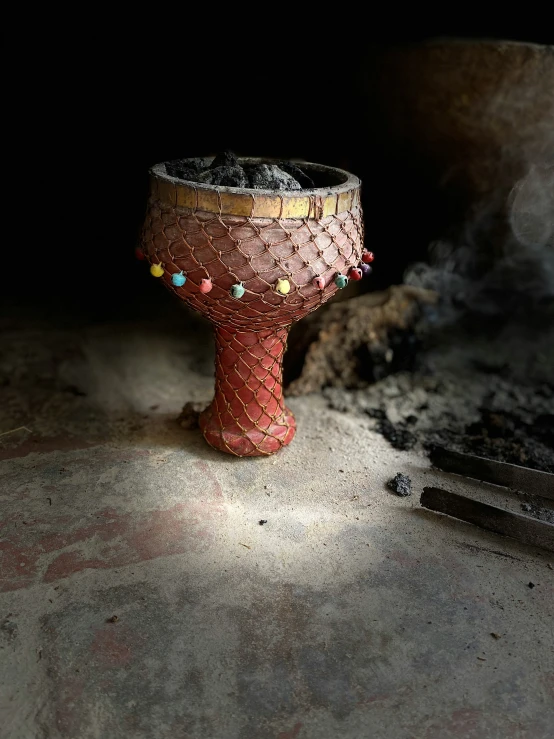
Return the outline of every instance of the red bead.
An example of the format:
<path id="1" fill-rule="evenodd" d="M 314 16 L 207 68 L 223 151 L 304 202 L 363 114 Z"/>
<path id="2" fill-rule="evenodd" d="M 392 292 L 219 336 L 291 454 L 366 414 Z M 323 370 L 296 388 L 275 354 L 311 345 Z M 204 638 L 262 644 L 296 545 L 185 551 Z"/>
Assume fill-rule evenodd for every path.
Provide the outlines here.
<path id="1" fill-rule="evenodd" d="M 373 252 L 369 251 L 365 251 L 362 255 L 362 260 L 363 262 L 368 264 L 374 261 L 374 256 Z"/>
<path id="2" fill-rule="evenodd" d="M 363 275 L 362 270 L 356 267 L 352 267 L 349 272 L 348 275 L 350 279 L 354 281 L 358 281 L 362 279 Z"/>
<path id="3" fill-rule="evenodd" d="M 136 247 L 135 250 L 135 257 L 139 260 L 144 260 L 145 258 L 144 252 L 143 252 L 142 248 L 138 247 Z"/>
<path id="4" fill-rule="evenodd" d="M 201 280 L 199 287 L 200 292 L 205 293 L 206 293 L 210 292 L 213 286 L 211 280 L 211 278 L 205 278 Z"/>

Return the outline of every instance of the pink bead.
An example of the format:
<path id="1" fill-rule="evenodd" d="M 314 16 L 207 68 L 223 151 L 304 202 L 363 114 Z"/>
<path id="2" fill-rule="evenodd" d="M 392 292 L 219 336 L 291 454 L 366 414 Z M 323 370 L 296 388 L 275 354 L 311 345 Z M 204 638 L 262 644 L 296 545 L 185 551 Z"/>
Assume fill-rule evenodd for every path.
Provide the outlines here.
<path id="1" fill-rule="evenodd" d="M 213 286 L 211 279 L 212 278 L 205 278 L 201 280 L 199 287 L 200 292 L 205 293 L 207 293 L 211 291 Z"/>
<path id="2" fill-rule="evenodd" d="M 323 277 L 319 276 L 319 277 L 314 278 L 313 283 L 314 286 L 320 290 L 323 290 L 325 287 L 325 281 Z"/>

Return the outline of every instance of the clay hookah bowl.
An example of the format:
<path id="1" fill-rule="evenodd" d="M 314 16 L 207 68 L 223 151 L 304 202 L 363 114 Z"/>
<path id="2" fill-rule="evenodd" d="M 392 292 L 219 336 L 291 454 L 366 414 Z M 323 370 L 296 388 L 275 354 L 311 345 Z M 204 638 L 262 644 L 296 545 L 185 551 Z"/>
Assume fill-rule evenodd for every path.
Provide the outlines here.
<path id="1" fill-rule="evenodd" d="M 151 168 L 151 188 L 142 238 L 142 252 L 151 265 L 151 273 L 161 279 L 168 289 L 214 324 L 216 342 L 215 395 L 211 405 L 200 415 L 200 427 L 207 442 L 215 448 L 237 456 L 271 455 L 293 440 L 296 421 L 284 402 L 282 384 L 282 361 L 290 326 L 331 298 L 350 278 L 358 280 L 362 273 L 358 268 L 362 255 L 362 219 L 359 179 L 346 171 L 315 164 L 300 165 L 320 187 L 310 190 L 270 191 L 206 185 L 181 180 L 167 175 L 164 163 Z M 242 159 L 243 164 L 266 160 Z"/>

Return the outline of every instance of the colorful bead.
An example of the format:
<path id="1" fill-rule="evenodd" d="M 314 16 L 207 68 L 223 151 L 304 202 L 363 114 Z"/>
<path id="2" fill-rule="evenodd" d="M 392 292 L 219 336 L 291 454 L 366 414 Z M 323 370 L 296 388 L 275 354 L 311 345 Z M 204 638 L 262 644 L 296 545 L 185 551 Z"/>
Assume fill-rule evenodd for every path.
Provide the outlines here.
<path id="1" fill-rule="evenodd" d="M 184 285 L 187 279 L 185 275 L 184 276 L 183 271 L 181 271 L 181 272 L 173 274 L 171 280 L 173 285 L 177 287 L 180 287 Z"/>
<path id="2" fill-rule="evenodd" d="M 164 272 L 164 269 L 161 263 L 157 263 L 159 264 L 153 264 L 150 268 L 150 273 L 155 277 L 159 277 L 163 276 Z"/>
<path id="3" fill-rule="evenodd" d="M 360 266 L 360 268 L 364 276 L 364 277 L 368 276 L 372 273 L 373 269 L 369 264 L 363 263 Z"/>
<path id="4" fill-rule="evenodd" d="M 242 282 L 235 284 L 231 286 L 230 292 L 232 297 L 238 299 L 239 299 L 244 295 L 245 291 L 245 289 Z"/>
<path id="5" fill-rule="evenodd" d="M 362 262 L 368 264 L 374 261 L 374 256 L 373 252 L 369 251 L 364 251 L 362 255 Z"/>
<path id="6" fill-rule="evenodd" d="M 314 286 L 320 290 L 323 290 L 325 287 L 325 281 L 323 277 L 319 276 L 319 277 L 314 278 L 313 282 L 312 280 Z"/>
<path id="7" fill-rule="evenodd" d="M 363 275 L 362 270 L 356 267 L 352 267 L 349 271 L 349 278 L 354 281 L 358 281 L 362 279 Z"/>
<path id="8" fill-rule="evenodd" d="M 135 258 L 139 260 L 143 260 L 145 259 L 145 255 L 141 247 L 136 247 L 135 250 Z"/>
<path id="9" fill-rule="evenodd" d="M 347 275 L 337 274 L 334 281 L 336 286 L 340 289 L 343 289 L 348 283 L 348 279 Z"/>
<path id="10" fill-rule="evenodd" d="M 212 278 L 203 278 L 200 283 L 199 288 L 200 292 L 204 293 L 208 293 L 212 290 L 213 286 L 211 279 Z"/>
<path id="11" fill-rule="evenodd" d="M 286 279 L 278 279 L 275 289 L 279 294 L 285 295 L 289 293 L 291 288 L 289 281 Z"/>

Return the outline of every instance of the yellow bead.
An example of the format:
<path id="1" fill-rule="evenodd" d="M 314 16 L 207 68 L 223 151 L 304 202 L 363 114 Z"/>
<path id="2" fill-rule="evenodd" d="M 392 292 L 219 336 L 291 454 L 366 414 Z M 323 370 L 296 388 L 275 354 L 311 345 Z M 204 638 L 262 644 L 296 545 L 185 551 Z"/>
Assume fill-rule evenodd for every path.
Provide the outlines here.
<path id="1" fill-rule="evenodd" d="M 291 288 L 289 281 L 285 279 L 277 279 L 276 291 L 283 295 L 285 295 L 289 293 Z"/>
<path id="2" fill-rule="evenodd" d="M 155 264 L 150 267 L 150 273 L 155 277 L 159 277 L 163 276 L 164 272 L 163 266 L 160 262 L 159 264 Z"/>

